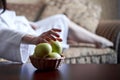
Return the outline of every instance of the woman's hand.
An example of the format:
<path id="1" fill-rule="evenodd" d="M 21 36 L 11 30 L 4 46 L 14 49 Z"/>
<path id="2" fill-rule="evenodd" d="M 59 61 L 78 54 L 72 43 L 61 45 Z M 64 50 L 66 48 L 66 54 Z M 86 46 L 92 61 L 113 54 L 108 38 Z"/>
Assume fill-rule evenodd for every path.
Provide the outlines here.
<path id="1" fill-rule="evenodd" d="M 62 41 L 62 39 L 61 39 L 59 34 L 56 32 L 61 32 L 61 29 L 54 29 L 56 28 L 50 30 L 46 32 L 45 32 L 39 36 L 37 37 L 36 38 L 36 44 L 43 43 L 43 42 L 47 42 L 48 43 L 52 40 L 57 41 L 55 40 Z"/>
<path id="2" fill-rule="evenodd" d="M 48 43 L 52 40 L 57 41 L 55 40 L 62 41 L 62 39 L 61 39 L 59 34 L 57 33 L 62 31 L 60 30 L 62 29 L 57 29 L 55 28 L 50 30 L 46 32 L 45 32 L 39 36 L 36 37 L 29 35 L 24 36 L 22 40 L 24 43 L 33 44 L 38 45 L 36 44 L 47 42 Z"/>

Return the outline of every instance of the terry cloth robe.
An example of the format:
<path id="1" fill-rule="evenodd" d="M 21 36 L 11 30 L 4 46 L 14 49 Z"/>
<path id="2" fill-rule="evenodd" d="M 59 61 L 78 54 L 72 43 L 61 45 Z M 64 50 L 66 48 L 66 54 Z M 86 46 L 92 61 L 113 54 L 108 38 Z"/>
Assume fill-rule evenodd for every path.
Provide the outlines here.
<path id="1" fill-rule="evenodd" d="M 0 57 L 11 61 L 24 63 L 28 60 L 29 56 L 33 54 L 34 52 L 35 45 L 27 44 L 21 42 L 22 37 L 27 34 L 29 34 L 37 36 L 43 33 L 44 32 L 49 30 L 53 28 L 59 28 L 63 30 L 61 31 L 63 32 L 59 33 L 61 37 L 63 40 L 62 44 L 63 48 L 67 48 L 70 46 L 67 43 L 68 27 L 68 21 L 69 21 L 65 16 L 60 14 L 53 16 L 50 17 L 37 22 L 30 22 L 23 16 L 16 16 L 16 13 L 13 11 L 6 10 L 3 14 L 0 14 Z M 29 24 L 29 23 L 33 23 L 31 24 L 35 25 L 39 27 L 36 31 L 31 28 Z M 0 12 L 2 11 L 1 9 Z"/>

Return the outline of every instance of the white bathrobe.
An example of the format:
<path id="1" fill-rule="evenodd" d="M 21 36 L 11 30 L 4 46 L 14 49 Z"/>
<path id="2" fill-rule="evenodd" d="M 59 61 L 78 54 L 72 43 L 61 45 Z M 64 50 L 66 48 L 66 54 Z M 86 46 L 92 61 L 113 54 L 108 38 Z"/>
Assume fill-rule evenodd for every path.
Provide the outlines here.
<path id="1" fill-rule="evenodd" d="M 52 28 L 58 28 L 62 29 L 62 33 L 61 31 L 60 35 L 63 40 L 63 48 L 67 48 L 70 46 L 67 43 L 68 26 L 68 21 L 69 21 L 65 16 L 60 14 L 58 15 L 52 16 L 43 20 L 36 22 L 30 22 L 33 24 L 39 27 L 38 30 L 34 31 L 30 26 L 28 20 L 23 16 L 16 16 L 15 12 L 14 11 L 10 11 L 6 10 L 3 14 L 0 14 L 0 57 L 3 58 L 4 58 L 11 61 L 24 63 L 28 60 L 29 56 L 33 54 L 35 46 L 36 45 L 32 45 L 26 44 L 21 43 L 21 40 L 24 35 L 29 34 L 37 36 L 48 30 L 50 30 Z M 2 11 L 1 9 L 0 12 Z"/>

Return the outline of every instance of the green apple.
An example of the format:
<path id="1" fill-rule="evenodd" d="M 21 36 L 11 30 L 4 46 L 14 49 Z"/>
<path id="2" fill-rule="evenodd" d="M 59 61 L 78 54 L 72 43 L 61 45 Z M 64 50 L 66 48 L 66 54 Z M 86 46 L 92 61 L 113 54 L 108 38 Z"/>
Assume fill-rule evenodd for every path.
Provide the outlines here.
<path id="1" fill-rule="evenodd" d="M 35 48 L 34 56 L 36 57 L 43 58 L 52 52 L 52 48 L 50 44 L 48 43 L 42 43 L 38 44 Z"/>
<path id="2" fill-rule="evenodd" d="M 56 52 L 60 54 L 62 53 L 62 46 L 61 42 L 57 41 L 53 41 L 52 39 L 51 44 L 52 48 L 52 52 Z"/>
<path id="3" fill-rule="evenodd" d="M 58 59 L 62 57 L 61 56 L 60 54 L 56 52 L 51 52 L 53 53 L 48 54 L 47 58 L 54 58 Z"/>

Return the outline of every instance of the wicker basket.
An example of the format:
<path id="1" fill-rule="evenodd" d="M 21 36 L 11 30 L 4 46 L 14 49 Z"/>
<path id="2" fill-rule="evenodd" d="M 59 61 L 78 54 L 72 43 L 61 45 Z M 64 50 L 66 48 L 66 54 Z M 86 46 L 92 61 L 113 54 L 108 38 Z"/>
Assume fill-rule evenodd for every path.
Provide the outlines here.
<path id="1" fill-rule="evenodd" d="M 50 70 L 54 70 L 58 68 L 63 62 L 65 57 L 63 55 L 60 59 L 48 58 L 37 58 L 33 56 L 30 56 L 30 60 L 33 66 L 39 70 L 46 71 Z"/>

